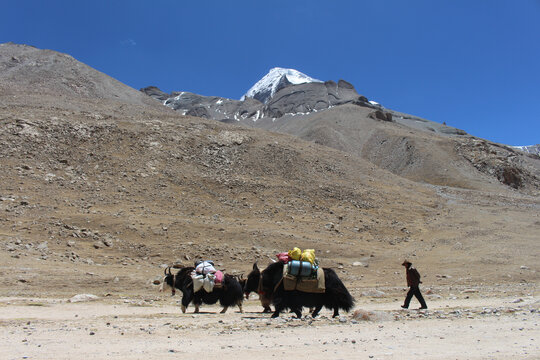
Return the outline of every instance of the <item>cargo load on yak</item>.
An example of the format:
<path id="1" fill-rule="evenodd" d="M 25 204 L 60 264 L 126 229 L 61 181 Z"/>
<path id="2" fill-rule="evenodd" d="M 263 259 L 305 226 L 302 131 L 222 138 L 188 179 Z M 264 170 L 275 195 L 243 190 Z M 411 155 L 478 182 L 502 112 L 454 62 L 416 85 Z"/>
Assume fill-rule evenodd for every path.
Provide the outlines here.
<path id="1" fill-rule="evenodd" d="M 284 263 L 283 282 L 285 290 L 296 290 L 305 292 L 320 293 L 324 293 L 325 289 L 325 282 L 323 269 L 319 267 L 319 261 L 315 258 L 315 249 L 307 249 L 302 252 L 298 247 L 296 247 L 286 253 L 281 253 L 277 254 L 278 260 Z"/>
<path id="2" fill-rule="evenodd" d="M 326 288 L 325 285 L 325 278 L 323 269 L 306 261 L 292 260 L 284 265 L 283 274 L 283 281 L 284 289 L 288 291 L 295 290 L 312 293 L 324 293 Z"/>
<path id="3" fill-rule="evenodd" d="M 203 261 L 204 260 L 199 260 L 195 262 L 195 271 L 200 274 L 206 275 L 207 274 L 212 273 L 212 274 L 216 272 L 216 270 L 214 266 L 214 262 L 212 261 L 207 260 Z"/>
<path id="4" fill-rule="evenodd" d="M 193 288 L 194 292 L 198 291 L 202 288 L 208 293 L 212 292 L 215 287 L 219 287 L 222 285 L 223 277 L 223 273 L 220 271 L 215 269 L 213 261 L 204 261 L 200 260 L 195 262 L 195 270 L 191 273 L 191 277 L 193 282 Z"/>
<path id="5" fill-rule="evenodd" d="M 315 266 L 318 266 L 318 261 L 316 258 L 314 249 L 306 249 L 302 252 L 301 248 L 296 247 L 291 250 L 286 252 L 276 254 L 277 259 L 285 264 L 292 260 L 296 260 L 308 262 Z"/>

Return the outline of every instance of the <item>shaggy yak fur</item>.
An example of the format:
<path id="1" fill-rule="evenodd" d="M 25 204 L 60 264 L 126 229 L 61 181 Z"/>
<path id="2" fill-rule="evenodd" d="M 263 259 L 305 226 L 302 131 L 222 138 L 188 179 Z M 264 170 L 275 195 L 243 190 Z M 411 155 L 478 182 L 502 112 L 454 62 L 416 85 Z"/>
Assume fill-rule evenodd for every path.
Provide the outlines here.
<path id="1" fill-rule="evenodd" d="M 260 276 L 260 271 L 256 263 L 254 263 L 252 272 L 249 274 L 247 279 L 243 279 L 243 288 L 246 299 L 248 299 L 251 292 L 259 293 L 259 297 L 261 304 L 264 308 L 263 313 L 268 313 L 272 312 L 270 306 L 271 302 L 271 298 L 264 293 L 258 291 L 259 282 Z"/>
<path id="2" fill-rule="evenodd" d="M 170 268 L 165 269 L 165 274 L 164 285 L 171 288 L 172 295 L 175 295 L 175 289 L 179 289 L 183 293 L 181 309 L 184 314 L 188 306 L 192 301 L 195 306 L 195 313 L 199 313 L 199 308 L 202 303 L 209 304 L 215 304 L 218 300 L 223 309 L 220 313 L 225 313 L 230 306 L 237 305 L 243 314 L 242 304 L 243 298 L 242 287 L 238 281 L 234 276 L 226 274 L 224 276 L 222 287 L 214 287 L 213 292 L 207 293 L 203 288 L 196 292 L 193 291 L 193 283 L 191 278 L 191 274 L 195 267 L 185 267 L 180 269 L 176 275 L 172 274 Z"/>
<path id="3" fill-rule="evenodd" d="M 271 317 L 278 317 L 281 312 L 285 309 L 289 309 L 295 313 L 300 319 L 303 306 L 313 308 L 312 317 L 316 317 L 323 307 L 334 310 L 333 317 L 339 316 L 339 308 L 347 312 L 353 308 L 354 304 L 354 300 L 333 269 L 327 268 L 323 268 L 325 279 L 325 283 L 326 289 L 324 293 L 308 293 L 295 290 L 291 291 L 284 290 L 282 281 L 284 264 L 280 261 L 269 265 L 261 274 L 255 263 L 252 271 L 248 276 L 244 292 L 248 294 L 251 291 L 258 291 L 262 298 L 269 299 L 276 308 Z"/>

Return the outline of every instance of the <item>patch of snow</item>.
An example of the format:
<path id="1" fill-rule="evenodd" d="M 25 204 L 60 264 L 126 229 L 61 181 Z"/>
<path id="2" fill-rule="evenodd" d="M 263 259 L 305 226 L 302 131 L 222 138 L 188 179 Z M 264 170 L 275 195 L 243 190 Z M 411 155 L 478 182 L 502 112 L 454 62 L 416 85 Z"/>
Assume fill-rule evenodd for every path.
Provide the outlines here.
<path id="1" fill-rule="evenodd" d="M 299 112 L 295 113 L 285 113 L 284 116 L 297 116 L 308 115 L 312 112 Z"/>
<path id="2" fill-rule="evenodd" d="M 539 155 L 540 157 L 540 144 L 536 144 L 538 145 L 519 146 L 513 146 L 511 147 L 517 149 L 526 153 Z"/>
<path id="3" fill-rule="evenodd" d="M 259 110 L 258 109 L 256 113 L 253 117 L 253 120 L 254 122 L 261 118 L 261 111 Z"/>
<path id="4" fill-rule="evenodd" d="M 281 78 L 285 75 L 288 81 L 294 84 L 298 84 L 314 82 L 323 82 L 317 79 L 313 78 L 294 69 L 288 69 L 276 67 L 272 69 L 261 79 L 253 86 L 246 93 L 240 100 L 245 100 L 247 96 L 253 98 L 257 93 L 266 92 L 271 93 L 268 97 L 264 99 L 265 104 L 275 93 L 277 86 Z"/>
<path id="5" fill-rule="evenodd" d="M 180 99 L 185 92 L 181 92 L 180 94 L 173 98 L 176 100 L 180 100 Z"/>

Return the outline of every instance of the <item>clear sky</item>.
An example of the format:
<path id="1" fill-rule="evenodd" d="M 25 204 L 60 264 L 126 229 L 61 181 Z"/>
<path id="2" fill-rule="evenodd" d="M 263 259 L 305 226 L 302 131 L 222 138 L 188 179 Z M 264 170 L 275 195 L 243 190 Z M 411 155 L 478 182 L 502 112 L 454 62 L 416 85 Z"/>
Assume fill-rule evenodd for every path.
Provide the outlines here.
<path id="1" fill-rule="evenodd" d="M 463 129 L 473 135 L 509 145 L 528 145 L 540 143 L 540 0 L 370 0 L 287 0 L 271 1 L 91 0 L 19 0 L 1 2 L 0 42 L 22 43 L 63 52 L 137 89 L 153 84 L 166 92 L 183 91 L 238 99 L 273 66 L 293 68 L 321 80 L 346 80 L 352 83 L 359 93 L 388 107 Z"/>

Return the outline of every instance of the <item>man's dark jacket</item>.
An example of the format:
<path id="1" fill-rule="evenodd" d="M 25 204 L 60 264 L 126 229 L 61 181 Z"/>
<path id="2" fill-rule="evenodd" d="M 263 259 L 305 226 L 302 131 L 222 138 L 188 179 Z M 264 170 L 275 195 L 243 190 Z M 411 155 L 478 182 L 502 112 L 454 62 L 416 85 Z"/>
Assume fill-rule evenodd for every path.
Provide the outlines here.
<path id="1" fill-rule="evenodd" d="M 406 269 L 407 286 L 412 287 L 418 287 L 421 282 L 420 280 L 420 276 L 419 272 L 413 267 L 411 266 Z"/>

